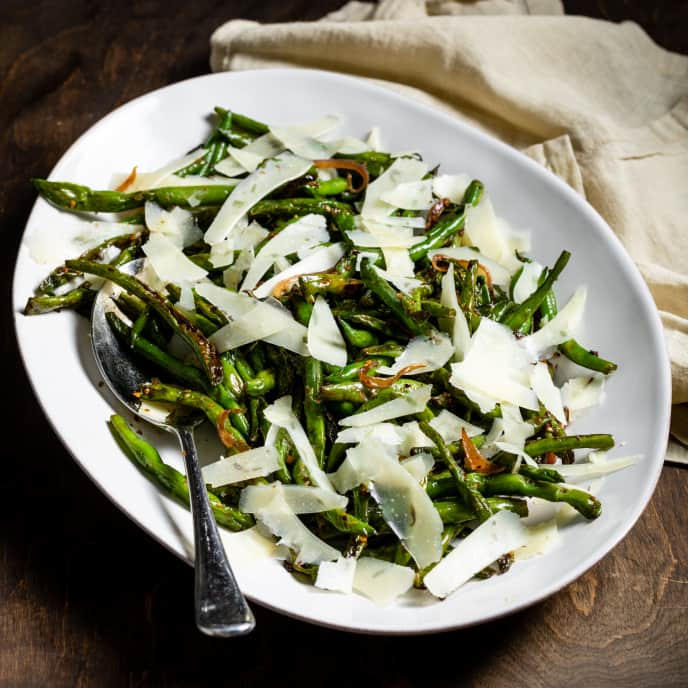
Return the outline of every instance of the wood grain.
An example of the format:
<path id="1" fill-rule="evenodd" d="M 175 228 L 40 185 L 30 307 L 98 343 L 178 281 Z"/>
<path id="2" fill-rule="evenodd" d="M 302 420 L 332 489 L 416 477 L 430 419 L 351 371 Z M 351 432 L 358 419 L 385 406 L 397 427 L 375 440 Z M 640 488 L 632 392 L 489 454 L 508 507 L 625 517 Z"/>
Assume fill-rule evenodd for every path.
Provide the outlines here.
<path id="1" fill-rule="evenodd" d="M 35 195 L 26 180 L 47 173 L 75 138 L 114 107 L 154 88 L 208 71 L 208 37 L 215 27 L 234 16 L 271 22 L 315 18 L 341 5 L 342 1 L 196 2 L 90 2 L 5 0 L 0 33 L 0 218 L 4 248 L 2 258 L 4 384 L 13 393 L 4 411 L 4 429 L 12 441 L 5 441 L 0 491 L 0 686 L 258 686 L 311 684 L 352 685 L 404 688 L 412 686 L 549 687 L 688 686 L 688 470 L 666 466 L 650 505 L 630 533 L 605 559 L 573 584 L 532 608 L 472 629 L 416 638 L 369 637 L 318 628 L 256 607 L 257 631 L 230 643 L 199 636 L 193 623 L 191 570 L 150 539 L 111 504 L 78 468 L 49 426 L 28 383 L 16 348 L 8 295 L 18 241 Z M 661 11 L 650 13 L 645 2 L 565 2 L 568 12 L 639 20 L 665 46 L 688 53 L 685 25 L 686 3 L 654 3 Z M 79 404 L 65 389 L 65 403 Z"/>

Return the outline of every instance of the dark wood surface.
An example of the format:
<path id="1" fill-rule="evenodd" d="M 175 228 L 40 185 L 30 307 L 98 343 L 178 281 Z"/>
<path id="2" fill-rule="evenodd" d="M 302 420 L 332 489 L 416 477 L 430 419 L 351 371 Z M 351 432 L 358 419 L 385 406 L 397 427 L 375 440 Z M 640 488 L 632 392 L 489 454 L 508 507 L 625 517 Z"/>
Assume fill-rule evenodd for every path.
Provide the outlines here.
<path id="1" fill-rule="evenodd" d="M 688 469 L 665 467 L 653 499 L 633 530 L 608 556 L 575 583 L 541 603 L 503 619 L 467 630 L 414 638 L 369 637 L 323 629 L 256 607 L 257 629 L 248 637 L 225 641 L 200 636 L 193 624 L 191 569 L 145 535 L 102 495 L 66 452 L 36 402 L 17 353 L 8 296 L 17 244 L 35 197 L 27 179 L 46 175 L 72 141 L 111 109 L 151 89 L 208 71 L 208 37 L 215 27 L 234 16 L 273 22 L 316 18 L 342 1 L 186 2 L 92 2 L 4 0 L 0 28 L 0 213 L 3 243 L 1 281 L 3 292 L 2 342 L 5 401 L 1 427 L 5 434 L 0 475 L 0 686 L 146 686 L 267 685 L 458 686 L 688 686 Z M 666 48 L 688 53 L 688 4 L 684 2 L 573 2 L 564 2 L 569 12 L 639 22 Z"/>

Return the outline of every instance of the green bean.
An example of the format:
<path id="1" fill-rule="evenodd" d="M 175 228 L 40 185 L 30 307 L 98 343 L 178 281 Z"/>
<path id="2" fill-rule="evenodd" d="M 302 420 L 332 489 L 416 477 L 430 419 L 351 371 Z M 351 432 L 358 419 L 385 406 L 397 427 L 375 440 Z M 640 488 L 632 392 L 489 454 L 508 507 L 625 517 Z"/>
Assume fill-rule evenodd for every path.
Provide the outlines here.
<path id="1" fill-rule="evenodd" d="M 365 329 L 358 329 L 353 327 L 345 320 L 341 318 L 336 318 L 345 339 L 351 346 L 358 348 L 364 348 L 376 345 L 379 341 L 378 337 L 373 333 Z"/>
<path id="2" fill-rule="evenodd" d="M 214 169 L 215 164 L 226 156 L 226 149 L 227 143 L 225 138 L 221 132 L 232 127 L 232 112 L 225 112 L 220 116 L 220 120 L 215 130 L 208 140 L 205 145 L 206 151 L 202 157 L 189 165 L 175 172 L 176 176 L 184 177 L 190 174 L 202 176 L 208 176 Z"/>
<path id="3" fill-rule="evenodd" d="M 269 133 L 270 130 L 268 125 L 245 115 L 235 112 L 231 112 L 232 118 L 232 125 L 244 130 L 245 131 L 258 136 Z M 230 111 L 219 106 L 214 108 L 215 112 L 221 117 L 225 117 Z"/>
<path id="4" fill-rule="evenodd" d="M 370 374 L 374 373 L 375 369 L 378 365 L 386 365 L 388 359 L 381 357 L 367 357 L 365 360 L 355 361 L 342 367 L 336 368 L 325 376 L 324 381 L 327 383 L 336 383 L 353 381 L 358 380 L 360 370 L 371 363 L 376 364 L 367 369 Z"/>
<path id="5" fill-rule="evenodd" d="M 433 442 L 439 453 L 440 460 L 446 465 L 454 479 L 459 494 L 466 504 L 475 513 L 477 520 L 484 521 L 492 514 L 486 501 L 480 493 L 466 482 L 464 471 L 458 464 L 451 453 L 447 448 L 445 443 L 440 434 L 429 424 L 428 420 L 420 420 L 419 425 L 423 433 Z"/>
<path id="6" fill-rule="evenodd" d="M 367 170 L 372 179 L 382 174 L 387 168 L 391 166 L 394 160 L 389 153 L 374 151 L 367 151 L 359 154 L 335 154 L 334 158 L 353 160 L 365 164 Z"/>
<path id="7" fill-rule="evenodd" d="M 65 266 L 89 274 L 93 274 L 112 281 L 141 299 L 158 313 L 166 323 L 188 343 L 198 358 L 211 384 L 219 384 L 223 377 L 223 370 L 216 348 L 190 320 L 155 292 L 135 277 L 122 272 L 110 266 L 90 261 L 76 259 L 66 261 Z"/>
<path id="8" fill-rule="evenodd" d="M 580 345 L 575 339 L 569 339 L 558 346 L 558 350 L 571 361 L 581 366 L 607 375 L 615 371 L 618 367 L 616 363 L 603 359 L 595 352 L 589 350 Z M 546 294 L 544 299 L 540 306 L 539 312 L 541 326 L 553 319 L 557 313 L 557 303 L 556 296 L 551 288 Z"/>
<path id="9" fill-rule="evenodd" d="M 121 343 L 131 348 L 138 354 L 144 357 L 162 371 L 169 375 L 177 382 L 186 384 L 199 389 L 209 391 L 210 387 L 206 378 L 201 370 L 180 360 L 146 339 L 140 332 L 138 334 L 122 320 L 112 310 L 106 313 L 106 320 Z"/>
<path id="10" fill-rule="evenodd" d="M 509 496 L 538 497 L 553 502 L 562 502 L 567 503 L 588 519 L 595 519 L 601 514 L 601 505 L 598 499 L 592 495 L 582 490 L 549 482 L 535 482 L 519 474 L 503 473 L 487 476 L 476 473 L 470 473 L 470 480 L 485 496 Z"/>
<path id="11" fill-rule="evenodd" d="M 371 290 L 394 314 L 404 326 L 408 330 L 415 335 L 423 333 L 426 328 L 423 327 L 407 313 L 398 297 L 398 292 L 393 288 L 391 284 L 381 277 L 376 271 L 368 258 L 364 258 L 361 262 L 361 266 L 360 271 L 362 279 L 367 288 Z"/>
<path id="12" fill-rule="evenodd" d="M 588 448 L 603 450 L 611 449 L 614 445 L 614 440 L 612 436 L 608 434 L 590 434 L 588 435 L 574 435 L 557 438 L 550 438 L 534 440 L 527 442 L 524 447 L 524 451 L 530 456 L 534 457 L 544 455 L 548 453 L 559 453 L 564 451 Z"/>
<path id="13" fill-rule="evenodd" d="M 326 442 L 325 419 L 321 408 L 320 391 L 322 380 L 322 365 L 320 361 L 312 357 L 308 357 L 305 366 L 305 377 L 304 410 L 307 434 L 312 447 L 321 468 L 325 462 L 325 448 Z"/>
<path id="14" fill-rule="evenodd" d="M 404 350 L 403 346 L 396 342 L 387 342 L 380 345 L 366 347 L 361 353 L 367 356 L 380 356 L 394 358 L 400 357 Z"/>
<path id="15" fill-rule="evenodd" d="M 441 500 L 433 502 L 434 507 L 438 512 L 444 524 L 456 524 L 468 522 L 476 519 L 476 514 L 463 503 L 455 499 Z M 514 512 L 521 517 L 525 517 L 529 514 L 527 504 L 524 500 L 502 498 L 498 497 L 489 497 L 486 501 L 492 513 L 496 513 L 502 510 L 508 510 Z"/>
<path id="16" fill-rule="evenodd" d="M 562 354 L 575 363 L 585 368 L 606 374 L 610 374 L 618 368 L 616 363 L 603 359 L 595 352 L 588 350 L 580 345 L 576 340 L 571 339 L 559 345 L 558 349 Z"/>
<path id="17" fill-rule="evenodd" d="M 96 293 L 86 283 L 60 295 L 41 295 L 28 298 L 23 311 L 23 315 L 39 315 L 68 308 L 89 307 L 93 302 Z"/>
<path id="18" fill-rule="evenodd" d="M 223 406 L 208 396 L 198 391 L 158 382 L 152 382 L 144 384 L 139 393 L 141 399 L 178 404 L 199 410 L 204 413 L 213 426 L 217 428 L 225 410 Z M 246 439 L 241 432 L 231 425 L 231 421 L 223 423 L 225 432 L 232 437 L 235 443 L 232 447 L 227 447 L 231 452 L 236 453 L 247 449 Z"/>
<path id="19" fill-rule="evenodd" d="M 142 240 L 148 234 L 145 232 L 134 232 L 112 237 L 102 242 L 97 246 L 82 253 L 79 257 L 85 260 L 99 260 L 107 249 L 113 247 L 117 248 L 121 251 L 133 245 L 140 247 Z M 53 295 L 55 290 L 59 287 L 64 285 L 82 274 L 77 271 L 70 270 L 63 265 L 55 269 L 39 284 L 36 293 L 45 295 L 49 294 Z"/>
<path id="20" fill-rule="evenodd" d="M 313 213 L 333 218 L 343 214 L 351 214 L 352 210 L 350 205 L 342 202 L 329 199 L 307 198 L 290 198 L 286 199 L 270 199 L 260 201 L 253 206 L 249 212 L 249 218 L 259 218 L 267 216 L 300 216 Z"/>
<path id="21" fill-rule="evenodd" d="M 450 239 L 463 231 L 465 220 L 465 205 L 476 206 L 482 197 L 483 185 L 479 180 L 473 180 L 469 185 L 464 194 L 463 203 L 464 207 L 459 212 L 449 215 L 438 222 L 428 233 L 425 239 L 414 245 L 409 250 L 410 259 L 415 262 L 427 256 L 428 251 L 442 247 Z"/>
<path id="22" fill-rule="evenodd" d="M 141 437 L 131 429 L 124 418 L 116 413 L 109 418 L 109 426 L 116 440 L 128 458 L 153 479 L 171 495 L 187 506 L 190 502 L 188 487 L 185 476 L 174 468 L 164 463 L 155 447 Z M 250 515 L 242 512 L 238 509 L 224 504 L 214 493 L 208 491 L 209 502 L 215 518 L 219 524 L 233 531 L 239 531 L 249 528 L 254 525 L 254 520 Z"/>
<path id="23" fill-rule="evenodd" d="M 86 186 L 66 182 L 50 181 L 43 179 L 32 179 L 33 184 L 44 199 L 61 209 L 77 212 L 110 212 L 114 213 L 144 206 L 148 200 L 166 208 L 175 206 L 190 207 L 191 203 L 204 204 L 222 204 L 234 188 L 234 184 L 220 185 L 216 184 L 195 186 L 166 187 L 130 192 L 121 192 L 109 190 L 93 190 Z"/>
<path id="24" fill-rule="evenodd" d="M 314 193 L 320 196 L 331 196 L 338 195 L 347 190 L 348 186 L 347 180 L 342 177 L 337 177 L 329 180 L 319 181 L 313 188 Z"/>
<path id="25" fill-rule="evenodd" d="M 500 321 L 513 330 L 516 330 L 524 324 L 528 319 L 533 317 L 562 271 L 565 267 L 570 257 L 570 252 L 563 250 L 552 269 L 548 271 L 547 276 L 540 286 L 526 299 L 513 310 L 509 312 Z"/>
<path id="26" fill-rule="evenodd" d="M 360 291 L 362 287 L 362 282 L 357 279 L 351 279 L 346 274 L 332 273 L 317 273 L 313 274 L 300 276 L 298 280 L 299 287 L 307 302 L 311 304 L 315 302 L 315 299 L 318 294 L 325 294 L 334 295 L 340 297 L 355 297 Z"/>

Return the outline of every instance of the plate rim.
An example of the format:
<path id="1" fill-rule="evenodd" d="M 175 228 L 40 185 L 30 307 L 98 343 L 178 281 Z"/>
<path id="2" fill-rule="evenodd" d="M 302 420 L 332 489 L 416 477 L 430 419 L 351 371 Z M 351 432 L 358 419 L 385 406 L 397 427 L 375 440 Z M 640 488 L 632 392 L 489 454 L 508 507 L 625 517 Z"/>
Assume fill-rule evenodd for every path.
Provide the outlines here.
<path id="1" fill-rule="evenodd" d="M 621 241 L 598 211 L 559 177 L 520 151 L 488 133 L 436 107 L 362 77 L 324 69 L 300 67 L 269 67 L 231 72 L 227 71 L 206 73 L 167 84 L 141 94 L 114 108 L 83 131 L 67 148 L 53 166 L 46 178 L 50 179 L 71 161 L 85 139 L 95 133 L 124 111 L 150 98 L 203 81 L 245 79 L 258 74 L 263 78 L 276 77 L 285 74 L 339 80 L 398 102 L 401 106 L 416 109 L 463 130 L 469 136 L 530 168 L 531 173 L 558 187 L 560 191 L 586 218 L 599 226 L 626 267 L 627 275 L 635 284 L 653 324 L 651 335 L 662 354 L 661 361 L 663 373 L 656 390 L 664 397 L 665 403 L 661 411 L 661 427 L 655 432 L 652 474 L 648 473 L 641 499 L 634 504 L 622 530 L 605 540 L 604 551 L 599 555 L 587 554 L 566 575 L 519 603 L 506 604 L 503 610 L 486 615 L 478 620 L 422 629 L 363 628 L 358 626 L 335 623 L 287 610 L 247 594 L 249 601 L 285 616 L 330 629 L 367 635 L 400 636 L 437 634 L 486 623 L 515 613 L 541 602 L 578 579 L 608 555 L 634 528 L 654 495 L 664 463 L 662 448 L 668 443 L 671 412 L 671 369 L 666 339 L 659 313 L 646 282 Z M 25 345 L 20 337 L 17 322 L 26 316 L 21 311 L 21 300 L 17 300 L 21 247 L 26 243 L 27 231 L 43 200 L 38 194 L 23 226 L 12 273 L 12 304 L 14 337 L 25 373 L 44 416 L 64 448 L 96 487 L 123 513 L 154 540 L 192 567 L 194 563 L 189 556 L 155 533 L 152 528 L 119 502 L 93 474 L 71 448 L 45 407 L 27 360 Z"/>

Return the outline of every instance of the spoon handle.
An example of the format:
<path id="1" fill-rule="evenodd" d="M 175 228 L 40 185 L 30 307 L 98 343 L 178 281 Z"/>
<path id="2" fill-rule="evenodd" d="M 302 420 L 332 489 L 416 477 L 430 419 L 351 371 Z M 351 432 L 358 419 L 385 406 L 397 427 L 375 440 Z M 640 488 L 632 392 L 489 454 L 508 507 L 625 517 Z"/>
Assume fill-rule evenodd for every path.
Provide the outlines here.
<path id="1" fill-rule="evenodd" d="M 198 459 L 192 430 L 185 428 L 177 428 L 185 463 L 189 489 L 192 516 L 194 527 L 195 557 L 195 607 L 197 627 L 204 633 L 211 636 L 228 637 L 249 633 L 255 626 L 254 617 L 236 581 L 225 552 L 209 502 Z"/>

